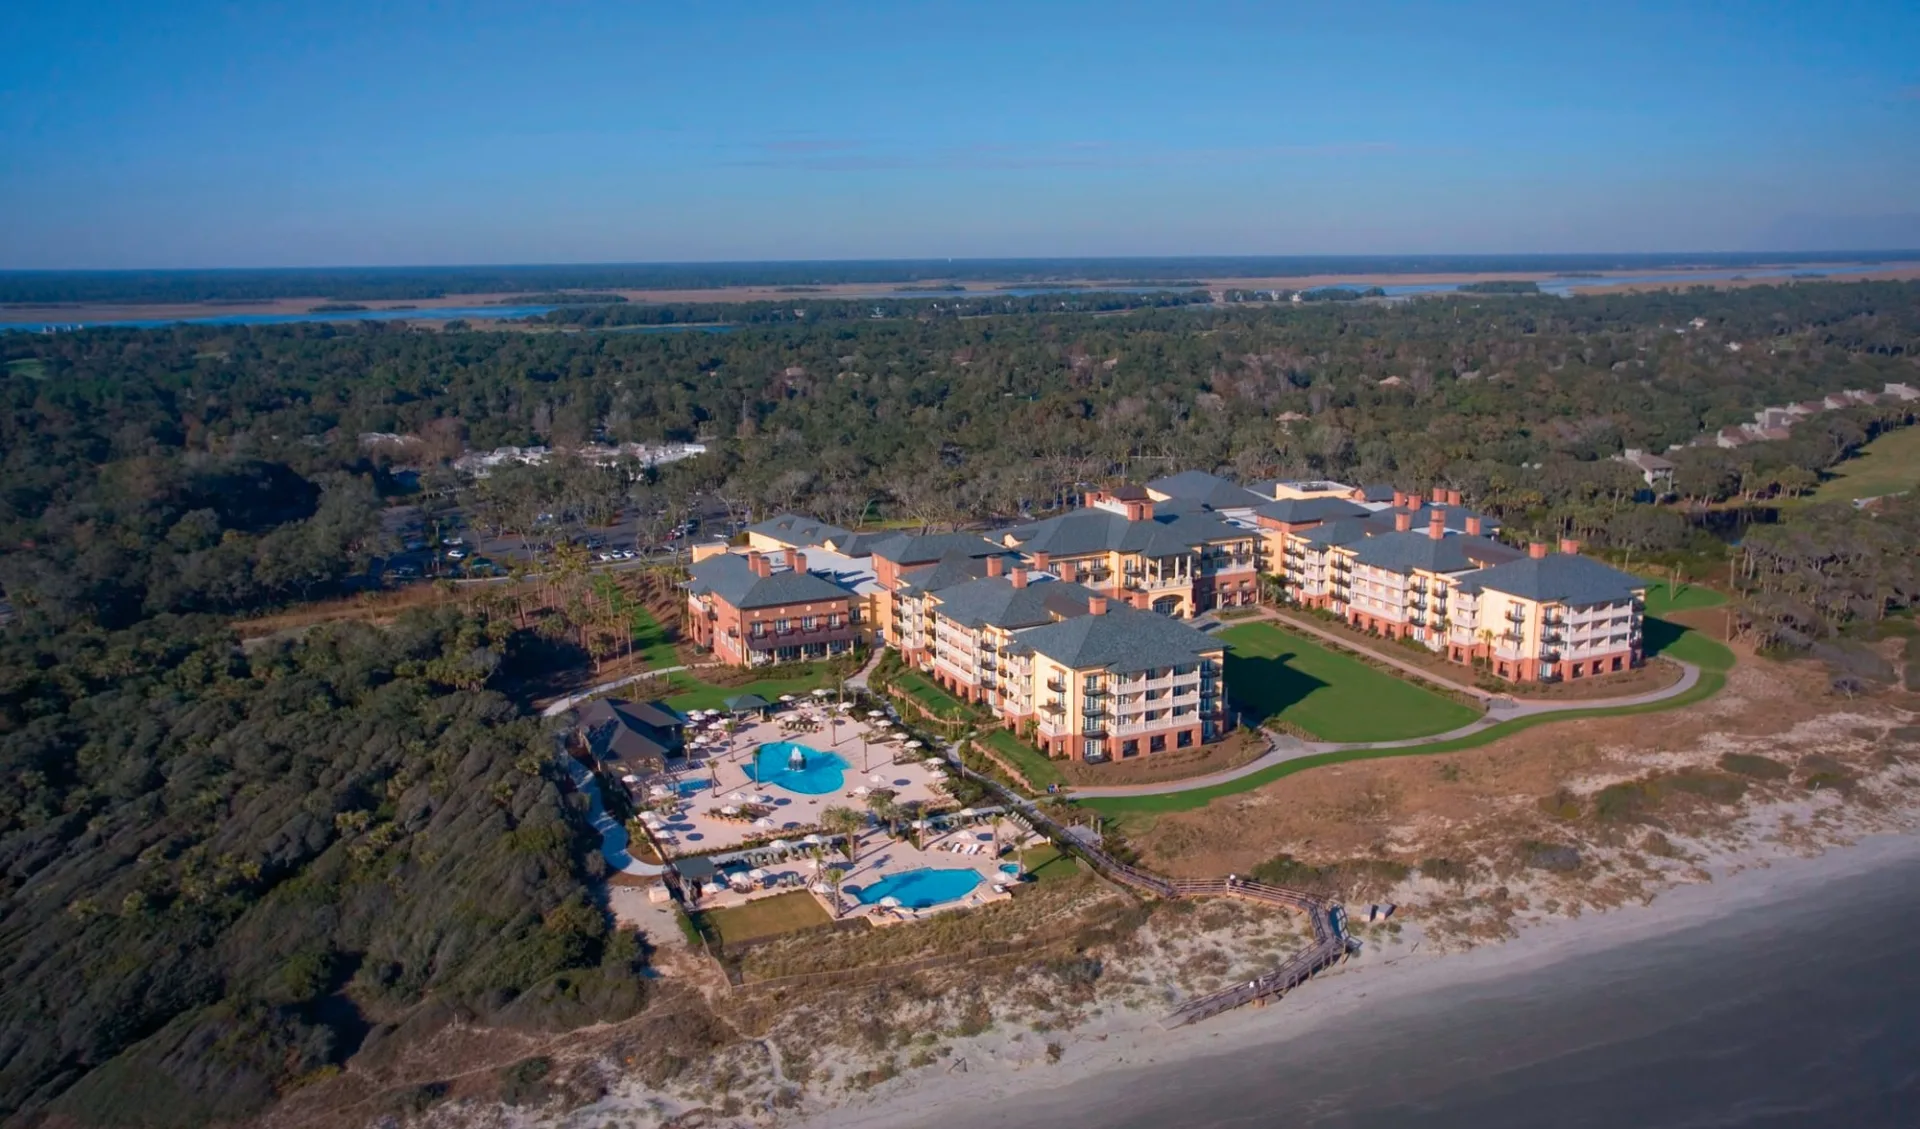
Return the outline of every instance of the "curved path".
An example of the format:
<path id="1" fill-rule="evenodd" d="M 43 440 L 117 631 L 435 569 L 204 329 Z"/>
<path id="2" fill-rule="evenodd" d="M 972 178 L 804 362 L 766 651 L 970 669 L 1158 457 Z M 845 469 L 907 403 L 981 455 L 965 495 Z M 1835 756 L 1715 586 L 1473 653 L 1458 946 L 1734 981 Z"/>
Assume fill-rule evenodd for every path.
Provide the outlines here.
<path id="1" fill-rule="evenodd" d="M 1602 699 L 1558 701 L 1530 701 L 1501 698 L 1492 699 L 1487 713 L 1472 723 L 1445 733 L 1393 741 L 1346 743 L 1310 741 L 1290 736 L 1272 736 L 1266 753 L 1243 765 L 1209 775 L 1148 784 L 1074 787 L 1070 790 L 1073 798 L 1111 798 L 1171 794 L 1228 783 L 1289 761 L 1341 751 L 1412 748 L 1470 737 L 1503 723 L 1532 716 L 1649 705 L 1680 696 L 1699 683 L 1701 672 L 1697 665 L 1669 658 L 1682 667 L 1682 677 L 1671 686 L 1642 694 Z"/>
<path id="2" fill-rule="evenodd" d="M 563 750 L 560 754 L 568 774 L 577 790 L 589 797 L 590 805 L 588 819 L 601 837 L 602 854 L 609 866 L 618 871 L 635 876 L 652 877 L 664 873 L 663 865 L 645 863 L 633 858 L 627 849 L 629 834 L 625 826 L 605 810 L 598 781 L 587 769 Z"/>

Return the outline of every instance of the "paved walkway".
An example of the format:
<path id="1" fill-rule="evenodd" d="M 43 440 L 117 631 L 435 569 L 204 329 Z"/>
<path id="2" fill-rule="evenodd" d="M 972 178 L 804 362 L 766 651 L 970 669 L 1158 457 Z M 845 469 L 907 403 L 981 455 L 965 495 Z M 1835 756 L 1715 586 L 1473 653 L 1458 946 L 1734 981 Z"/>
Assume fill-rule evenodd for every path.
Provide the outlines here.
<path id="1" fill-rule="evenodd" d="M 1256 759 L 1235 768 L 1204 776 L 1149 784 L 1075 787 L 1070 791 L 1075 798 L 1105 798 L 1173 794 L 1231 782 L 1289 761 L 1340 751 L 1413 748 L 1472 736 L 1502 723 L 1534 715 L 1648 705 L 1674 698 L 1692 689 L 1701 678 L 1698 666 L 1672 659 L 1683 668 L 1682 678 L 1672 686 L 1642 694 L 1602 699 L 1553 701 L 1495 698 L 1485 715 L 1472 723 L 1449 732 L 1417 738 L 1378 742 L 1344 743 L 1311 741 L 1284 735 L 1270 737 L 1268 751 Z"/>
<path id="2" fill-rule="evenodd" d="M 665 869 L 661 865 L 645 863 L 633 858 L 628 852 L 629 834 L 625 826 L 605 811 L 598 782 L 586 768 L 562 749 L 559 754 L 576 788 L 590 799 L 588 819 L 601 837 L 601 850 L 608 865 L 614 869 L 634 876 L 651 877 L 660 875 Z"/>
<path id="3" fill-rule="evenodd" d="M 647 679 L 693 669 L 685 664 L 646 671 L 626 676 L 595 685 L 552 703 L 542 711 L 542 717 L 556 717 L 578 704 L 606 692 Z"/>

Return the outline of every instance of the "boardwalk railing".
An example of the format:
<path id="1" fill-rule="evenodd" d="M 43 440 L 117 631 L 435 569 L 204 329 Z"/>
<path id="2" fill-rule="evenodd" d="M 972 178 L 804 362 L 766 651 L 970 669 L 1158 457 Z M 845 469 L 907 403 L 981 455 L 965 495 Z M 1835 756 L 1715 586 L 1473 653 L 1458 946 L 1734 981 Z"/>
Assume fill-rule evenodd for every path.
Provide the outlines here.
<path id="1" fill-rule="evenodd" d="M 1355 944 L 1345 935 L 1343 910 L 1337 903 L 1310 893 L 1236 877 L 1203 880 L 1169 879 L 1124 862 L 1068 833 L 1068 829 L 1042 812 L 1028 799 L 1012 792 L 997 781 L 954 762 L 957 771 L 1004 798 L 1013 817 L 1054 842 L 1059 849 L 1087 863 L 1097 873 L 1130 890 L 1169 900 L 1198 897 L 1231 897 L 1302 911 L 1310 922 L 1312 941 L 1276 968 L 1259 977 L 1187 1001 L 1164 1019 L 1163 1026 L 1174 1027 L 1193 1023 L 1246 1004 L 1275 999 L 1346 956 Z"/>

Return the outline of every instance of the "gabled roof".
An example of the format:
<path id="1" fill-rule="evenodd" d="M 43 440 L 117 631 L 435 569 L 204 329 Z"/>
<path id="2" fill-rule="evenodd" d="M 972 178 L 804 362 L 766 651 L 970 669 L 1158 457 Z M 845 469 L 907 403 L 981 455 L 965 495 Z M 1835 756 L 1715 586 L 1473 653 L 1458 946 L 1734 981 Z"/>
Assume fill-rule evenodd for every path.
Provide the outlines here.
<path id="1" fill-rule="evenodd" d="M 1265 503 L 1254 510 L 1257 516 L 1289 524 L 1334 520 L 1339 518 L 1364 517 L 1373 512 L 1352 501 L 1330 496 L 1297 498 Z"/>
<path id="2" fill-rule="evenodd" d="M 972 557 L 965 552 L 956 551 L 943 557 L 937 562 L 916 566 L 902 571 L 902 591 L 940 591 L 987 575 L 987 558 Z"/>
<path id="3" fill-rule="evenodd" d="M 829 539 L 838 540 L 850 536 L 849 531 L 816 519 L 791 513 L 784 513 L 749 527 L 746 531 L 777 539 L 797 547 L 824 545 Z"/>
<path id="4" fill-rule="evenodd" d="M 766 577 L 755 576 L 745 556 L 725 552 L 691 566 L 688 590 L 695 594 L 711 594 L 738 609 L 780 606 L 847 598 L 853 595 L 848 589 L 807 571 L 781 569 Z"/>
<path id="5" fill-rule="evenodd" d="M 1253 535 L 1206 511 L 1176 507 L 1170 513 L 1156 513 L 1151 519 L 1131 521 L 1121 514 L 1097 508 L 1080 509 L 1035 523 L 1002 530 L 1000 535 L 1013 541 L 1023 553 L 1045 552 L 1056 557 L 1071 557 L 1105 551 L 1138 552 L 1150 557 L 1178 556 L 1210 542 L 1248 538 Z"/>
<path id="6" fill-rule="evenodd" d="M 1195 502 L 1215 510 L 1248 508 L 1260 504 L 1264 498 L 1226 479 L 1203 471 L 1189 470 L 1151 481 L 1146 485 L 1149 491 L 1163 495 L 1169 498 Z"/>
<path id="7" fill-rule="evenodd" d="M 1369 502 L 1391 502 L 1396 492 L 1396 488 L 1389 484 L 1374 484 L 1362 486 L 1360 489 L 1363 500 Z"/>
<path id="8" fill-rule="evenodd" d="M 938 591 L 937 615 L 970 628 L 990 626 L 1011 630 L 1036 626 L 1089 613 L 1089 599 L 1100 594 L 1076 583 L 1064 582 L 1045 577 L 1033 580 L 1025 587 L 1016 588 L 1005 576 L 973 580 Z"/>
<path id="9" fill-rule="evenodd" d="M 1451 534 L 1436 539 L 1423 530 L 1389 533 L 1365 539 L 1354 546 L 1356 563 L 1406 574 L 1416 569 L 1441 574 L 1465 572 L 1516 559 L 1522 555 L 1520 551 L 1485 538 Z"/>
<path id="10" fill-rule="evenodd" d="M 1559 603 L 1576 606 L 1624 601 L 1632 597 L 1635 590 L 1646 590 L 1648 581 L 1586 556 L 1577 554 L 1551 554 L 1541 558 L 1524 557 L 1473 573 L 1463 579 L 1461 586 L 1479 590 L 1493 590 L 1528 600 Z"/>
<path id="11" fill-rule="evenodd" d="M 1346 518 L 1330 521 L 1299 534 L 1308 545 L 1321 547 L 1350 545 L 1383 532 L 1383 523 L 1374 518 Z M 1391 531 L 1392 525 L 1384 524 L 1384 530 Z"/>
<path id="12" fill-rule="evenodd" d="M 678 755 L 683 746 L 680 729 L 685 720 L 667 706 L 653 703 L 635 703 L 617 699 L 598 699 L 580 707 L 576 715 L 576 729 L 596 759 L 638 762 Z"/>
<path id="13" fill-rule="evenodd" d="M 1083 615 L 1016 633 L 1015 644 L 1076 670 L 1099 668 L 1116 673 L 1131 673 L 1153 668 L 1197 663 L 1202 657 L 1222 653 L 1223 644 L 1179 620 L 1117 604 L 1101 615 Z"/>
<path id="14" fill-rule="evenodd" d="M 913 534 L 897 533 L 871 543 L 872 556 L 903 565 L 937 562 L 954 552 L 973 557 L 985 557 L 1003 553 L 1005 549 L 977 533 L 956 532 L 943 534 Z"/>

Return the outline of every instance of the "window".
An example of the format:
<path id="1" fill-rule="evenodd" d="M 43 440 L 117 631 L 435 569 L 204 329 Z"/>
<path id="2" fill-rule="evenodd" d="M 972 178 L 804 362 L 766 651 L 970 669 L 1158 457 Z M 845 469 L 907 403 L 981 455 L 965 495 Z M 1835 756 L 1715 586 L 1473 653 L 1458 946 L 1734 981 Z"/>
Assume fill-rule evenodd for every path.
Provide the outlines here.
<path id="1" fill-rule="evenodd" d="M 802 624 L 803 630 L 810 631 L 815 630 L 818 624 L 818 617 L 814 616 L 805 616 L 802 620 Z"/>
<path id="2" fill-rule="evenodd" d="M 775 629 L 777 633 L 788 633 L 791 629 L 791 620 L 786 618 L 780 618 L 775 621 Z"/>
<path id="3" fill-rule="evenodd" d="M 844 626 L 845 621 L 845 617 L 839 614 L 833 614 L 828 617 L 828 627 L 836 629 Z"/>
<path id="4" fill-rule="evenodd" d="M 1181 748 L 1191 747 L 1193 743 L 1193 732 L 1190 728 L 1180 731 L 1177 735 L 1176 742 L 1177 746 Z"/>
<path id="5" fill-rule="evenodd" d="M 1083 750 L 1083 756 L 1087 759 L 1099 759 L 1102 755 L 1102 740 L 1094 738 L 1084 739 Z"/>
<path id="6" fill-rule="evenodd" d="M 1165 751 L 1166 747 L 1166 737 L 1163 735 L 1155 735 L 1150 738 L 1150 752 L 1156 753 Z"/>
<path id="7" fill-rule="evenodd" d="M 1138 741 L 1129 739 L 1122 742 L 1120 757 L 1125 758 L 1137 756 L 1139 752 Z"/>
<path id="8" fill-rule="evenodd" d="M 765 622 L 761 621 L 757 621 L 751 624 L 750 635 L 756 638 L 760 638 L 765 636 L 767 632 L 767 626 Z"/>

